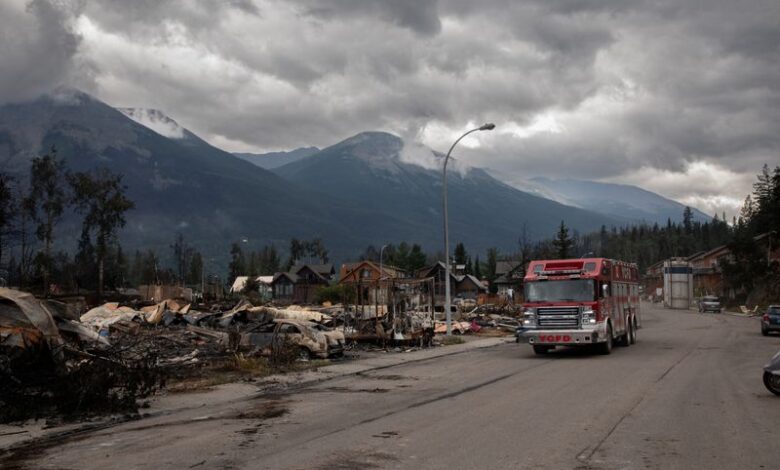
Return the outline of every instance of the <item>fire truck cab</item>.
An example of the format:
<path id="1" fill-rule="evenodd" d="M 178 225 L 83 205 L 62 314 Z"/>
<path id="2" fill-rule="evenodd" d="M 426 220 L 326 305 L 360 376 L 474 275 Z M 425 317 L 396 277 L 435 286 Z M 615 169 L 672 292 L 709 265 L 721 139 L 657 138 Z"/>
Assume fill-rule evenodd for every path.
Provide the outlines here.
<path id="1" fill-rule="evenodd" d="M 522 321 L 516 332 L 517 341 L 531 344 L 536 354 L 544 354 L 558 346 L 595 346 L 601 354 L 610 354 L 615 343 L 626 347 L 636 342 L 637 329 L 641 327 L 640 307 L 638 287 L 638 268 L 636 264 L 604 258 L 586 258 L 584 259 L 538 260 L 530 261 L 524 280 L 524 297 Z"/>

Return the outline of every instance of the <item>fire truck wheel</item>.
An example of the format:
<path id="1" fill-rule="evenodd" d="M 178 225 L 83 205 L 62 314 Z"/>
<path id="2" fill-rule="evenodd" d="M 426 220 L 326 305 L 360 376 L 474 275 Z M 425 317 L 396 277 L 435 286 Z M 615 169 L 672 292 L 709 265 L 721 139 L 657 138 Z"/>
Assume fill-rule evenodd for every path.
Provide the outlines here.
<path id="1" fill-rule="evenodd" d="M 627 329 L 625 333 L 617 338 L 616 344 L 622 347 L 628 347 L 630 344 L 630 325 L 627 324 Z"/>
<path id="2" fill-rule="evenodd" d="M 545 355 L 550 351 L 551 347 L 549 346 L 537 345 L 533 345 L 533 349 L 535 354 L 538 355 Z"/>
<path id="3" fill-rule="evenodd" d="M 608 355 L 612 352 L 613 342 L 612 329 L 611 324 L 608 324 L 607 327 L 606 337 L 606 341 L 602 343 L 599 343 L 597 349 L 600 354 L 604 355 Z"/>
<path id="4" fill-rule="evenodd" d="M 636 344 L 637 338 L 637 327 L 636 322 L 633 318 L 631 322 L 630 339 L 630 344 Z"/>

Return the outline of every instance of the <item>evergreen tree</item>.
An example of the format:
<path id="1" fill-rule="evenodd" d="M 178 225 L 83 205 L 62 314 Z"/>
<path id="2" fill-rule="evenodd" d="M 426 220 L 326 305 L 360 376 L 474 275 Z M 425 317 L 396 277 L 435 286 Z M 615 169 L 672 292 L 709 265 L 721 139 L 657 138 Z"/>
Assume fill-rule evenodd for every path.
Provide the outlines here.
<path id="1" fill-rule="evenodd" d="M 253 251 L 248 255 L 246 274 L 251 277 L 255 277 L 259 275 L 260 270 L 259 265 L 258 252 Z"/>
<path id="2" fill-rule="evenodd" d="M 377 263 L 379 262 L 380 254 L 379 250 L 373 245 L 369 245 L 359 257 L 360 262 L 365 260 L 370 261 Z"/>
<path id="3" fill-rule="evenodd" d="M 475 258 L 474 265 L 474 276 L 479 279 L 482 280 L 483 278 L 481 265 L 478 254 Z"/>
<path id="4" fill-rule="evenodd" d="M 689 206 L 685 206 L 683 213 L 683 225 L 685 233 L 689 235 L 693 232 L 693 214 L 692 210 Z"/>
<path id="5" fill-rule="evenodd" d="M 462 242 L 461 242 L 456 245 L 454 252 L 454 265 L 465 265 L 467 260 L 468 254 L 464 245 Z"/>
<path id="6" fill-rule="evenodd" d="M 231 260 L 228 268 L 231 281 L 239 276 L 246 275 L 246 262 L 242 248 L 238 243 L 233 243 L 230 250 Z"/>
<path id="7" fill-rule="evenodd" d="M 423 268 L 426 264 L 427 256 L 423 251 L 419 244 L 413 244 L 406 263 L 402 269 L 407 272 L 411 275 L 418 270 Z"/>
<path id="8" fill-rule="evenodd" d="M 184 236 L 181 232 L 178 232 L 175 237 L 174 242 L 170 247 L 172 251 L 174 262 L 176 269 L 177 276 L 180 282 L 184 283 L 189 270 L 189 264 L 195 249 L 185 241 Z"/>
<path id="9" fill-rule="evenodd" d="M 192 256 L 189 265 L 189 269 L 188 273 L 186 277 L 186 283 L 189 285 L 193 285 L 200 284 L 203 278 L 204 272 L 204 264 L 202 256 L 199 252 L 195 251 Z"/>
<path id="10" fill-rule="evenodd" d="M 281 267 L 281 259 L 275 246 L 264 246 L 258 254 L 258 275 L 272 275 L 280 271 Z"/>
<path id="11" fill-rule="evenodd" d="M 498 248 L 489 248 L 487 251 L 487 261 L 485 267 L 485 276 L 489 283 L 489 291 L 494 294 L 497 292 L 497 286 L 493 283 L 497 277 L 496 270 L 497 270 L 498 254 Z"/>
<path id="12" fill-rule="evenodd" d="M 569 258 L 571 254 L 571 250 L 573 243 L 569 236 L 568 229 L 565 225 L 563 221 L 561 221 L 560 227 L 555 239 L 553 240 L 553 244 L 557 252 L 556 254 L 557 258 L 562 259 Z"/>

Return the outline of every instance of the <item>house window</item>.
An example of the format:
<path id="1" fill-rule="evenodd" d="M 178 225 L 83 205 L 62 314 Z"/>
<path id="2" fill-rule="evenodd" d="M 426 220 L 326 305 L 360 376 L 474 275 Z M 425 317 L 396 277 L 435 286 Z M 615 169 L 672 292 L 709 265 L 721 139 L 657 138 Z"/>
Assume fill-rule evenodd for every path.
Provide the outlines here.
<path id="1" fill-rule="evenodd" d="M 367 268 L 363 268 L 360 275 L 362 279 L 367 279 L 371 277 L 371 270 Z"/>
<path id="2" fill-rule="evenodd" d="M 280 296 L 288 296 L 292 294 L 292 284 L 288 283 L 280 283 L 278 286 L 278 291 Z"/>

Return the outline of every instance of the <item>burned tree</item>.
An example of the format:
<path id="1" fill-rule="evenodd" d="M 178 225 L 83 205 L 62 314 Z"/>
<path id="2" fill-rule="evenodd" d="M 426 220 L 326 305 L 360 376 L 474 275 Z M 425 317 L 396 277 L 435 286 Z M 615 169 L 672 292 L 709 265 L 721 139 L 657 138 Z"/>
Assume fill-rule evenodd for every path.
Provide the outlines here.
<path id="1" fill-rule="evenodd" d="M 186 283 L 186 279 L 189 273 L 189 269 L 192 258 L 195 251 L 193 247 L 186 242 L 183 234 L 179 232 L 176 236 L 174 242 L 170 247 L 172 251 L 178 278 L 181 283 Z"/>
<path id="2" fill-rule="evenodd" d="M 124 213 L 134 207 L 134 203 L 125 197 L 124 193 L 126 189 L 121 183 L 121 176 L 113 174 L 104 168 L 92 173 L 77 173 L 70 176 L 69 180 L 74 192 L 73 200 L 79 212 L 83 214 L 83 230 L 87 233 L 95 232 L 95 254 L 98 271 L 98 295 L 101 299 L 103 295 L 105 261 L 106 255 L 111 241 L 115 236 L 117 229 L 125 225 Z"/>
<path id="3" fill-rule="evenodd" d="M 6 249 L 8 237 L 12 228 L 15 216 L 16 208 L 16 203 L 12 189 L 12 181 L 10 177 L 0 173 L 0 269 L 4 260 L 4 256 Z"/>
<path id="4" fill-rule="evenodd" d="M 50 153 L 41 157 L 37 157 L 32 160 L 30 179 L 30 198 L 27 204 L 34 219 L 37 223 L 36 236 L 44 244 L 43 251 L 37 257 L 38 264 L 41 270 L 44 290 L 44 295 L 48 293 L 48 285 L 51 268 L 51 250 L 53 239 L 54 227 L 60 220 L 68 201 L 67 188 L 64 177 L 66 173 L 63 161 L 57 158 L 56 150 L 53 146 Z"/>

